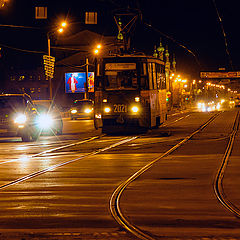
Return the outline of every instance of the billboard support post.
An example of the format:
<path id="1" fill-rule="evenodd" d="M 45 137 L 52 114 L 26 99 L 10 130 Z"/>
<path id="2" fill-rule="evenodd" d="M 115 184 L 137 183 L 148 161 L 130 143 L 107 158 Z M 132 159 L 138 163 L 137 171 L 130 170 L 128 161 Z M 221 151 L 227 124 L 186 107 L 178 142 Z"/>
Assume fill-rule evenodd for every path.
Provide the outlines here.
<path id="1" fill-rule="evenodd" d="M 51 77 L 48 77 L 49 83 L 49 97 L 51 101 L 52 99 L 52 81 Z M 50 36 L 48 34 L 48 55 L 50 58 L 51 54 L 50 52 L 51 50 Z"/>
<path id="2" fill-rule="evenodd" d="M 88 68 L 89 62 L 87 57 L 86 60 L 86 78 L 85 89 L 84 98 L 87 99 L 88 99 Z"/>

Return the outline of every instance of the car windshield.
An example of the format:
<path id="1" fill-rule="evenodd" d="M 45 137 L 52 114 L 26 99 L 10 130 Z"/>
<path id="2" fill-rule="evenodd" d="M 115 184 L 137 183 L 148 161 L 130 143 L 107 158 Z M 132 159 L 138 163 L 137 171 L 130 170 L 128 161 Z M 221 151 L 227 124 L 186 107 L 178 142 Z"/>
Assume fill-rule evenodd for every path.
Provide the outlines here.
<path id="1" fill-rule="evenodd" d="M 14 109 L 25 108 L 26 106 L 26 101 L 23 97 L 19 96 L 4 96 L 0 97 L 0 108 L 10 108 Z"/>
<path id="2" fill-rule="evenodd" d="M 83 108 L 86 107 L 92 107 L 92 102 L 90 101 L 74 101 L 73 107 Z"/>
<path id="3" fill-rule="evenodd" d="M 37 104 L 36 107 L 38 112 L 41 113 L 46 113 L 50 110 L 45 106 Z"/>

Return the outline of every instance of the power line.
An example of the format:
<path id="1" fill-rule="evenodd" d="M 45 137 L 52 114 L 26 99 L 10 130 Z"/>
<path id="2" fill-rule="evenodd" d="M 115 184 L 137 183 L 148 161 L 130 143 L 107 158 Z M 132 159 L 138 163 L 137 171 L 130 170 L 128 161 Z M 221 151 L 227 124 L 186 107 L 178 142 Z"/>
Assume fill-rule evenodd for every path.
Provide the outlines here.
<path id="1" fill-rule="evenodd" d="M 192 55 L 199 66 L 201 67 L 200 60 L 199 62 L 198 58 L 194 52 L 187 47 L 181 43 L 180 43 L 172 37 L 162 32 L 156 28 L 152 26 L 152 25 L 145 22 L 142 23 L 149 27 L 153 29 L 153 30 L 157 32 L 161 35 L 175 43 L 179 46 L 186 50 L 188 52 Z"/>
<path id="2" fill-rule="evenodd" d="M 229 61 L 232 71 L 233 69 L 233 65 L 232 61 L 228 47 L 227 37 L 223 26 L 222 18 L 220 16 L 215 0 L 212 0 L 213 3 L 217 14 L 220 25 L 224 39 L 225 46 L 225 50 L 228 56 Z"/>
<path id="3" fill-rule="evenodd" d="M 42 54 L 46 54 L 46 52 L 41 51 L 37 51 L 22 49 L 13 47 L 2 44 L 0 44 L 0 46 L 6 48 L 18 51 L 30 53 Z"/>

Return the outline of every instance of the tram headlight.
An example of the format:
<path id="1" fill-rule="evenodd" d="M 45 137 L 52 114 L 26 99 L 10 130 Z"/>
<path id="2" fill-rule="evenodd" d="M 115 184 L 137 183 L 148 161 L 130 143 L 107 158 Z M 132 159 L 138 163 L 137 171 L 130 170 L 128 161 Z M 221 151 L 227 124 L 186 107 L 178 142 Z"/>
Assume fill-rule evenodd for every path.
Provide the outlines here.
<path id="1" fill-rule="evenodd" d="M 14 123 L 19 124 L 24 124 L 27 120 L 27 119 L 26 115 L 20 113 L 20 114 L 17 115 L 14 120 Z"/>
<path id="2" fill-rule="evenodd" d="M 139 112 L 139 107 L 135 106 L 134 105 L 131 109 L 133 113 L 135 113 Z"/>
<path id="3" fill-rule="evenodd" d="M 76 114 L 77 112 L 77 110 L 76 109 L 72 109 L 71 112 L 72 114 Z"/>
<path id="4" fill-rule="evenodd" d="M 105 107 L 104 110 L 104 112 L 108 113 L 112 110 L 108 107 Z"/>

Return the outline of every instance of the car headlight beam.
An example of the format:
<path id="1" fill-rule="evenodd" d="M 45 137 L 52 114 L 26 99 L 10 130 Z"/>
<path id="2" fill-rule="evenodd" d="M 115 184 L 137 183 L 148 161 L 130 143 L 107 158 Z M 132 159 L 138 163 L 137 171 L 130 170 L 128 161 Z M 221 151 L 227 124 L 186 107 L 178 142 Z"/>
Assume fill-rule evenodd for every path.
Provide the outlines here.
<path id="1" fill-rule="evenodd" d="M 87 108 L 83 111 L 88 114 L 89 113 L 91 113 L 93 109 Z"/>
<path id="2" fill-rule="evenodd" d="M 47 129 L 52 127 L 54 123 L 54 121 L 51 115 L 47 114 L 40 114 L 42 115 L 38 116 L 37 121 L 37 126 L 41 129 Z"/>
<path id="3" fill-rule="evenodd" d="M 25 114 L 18 114 L 14 120 L 14 123 L 19 124 L 24 124 L 27 120 L 27 118 Z"/>

